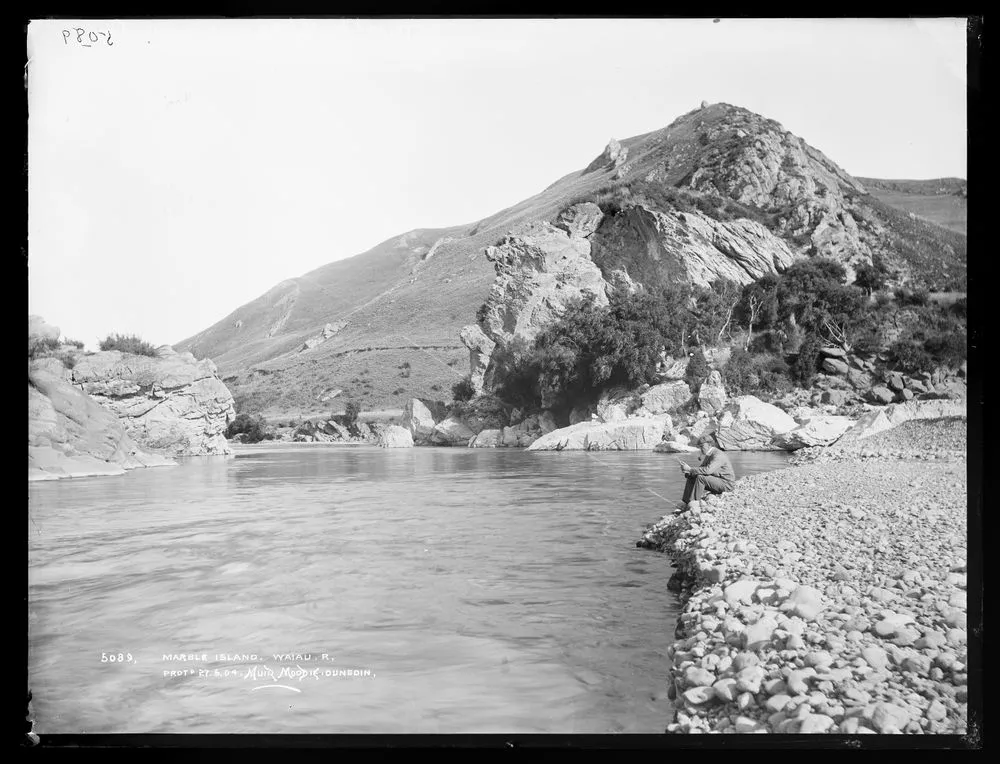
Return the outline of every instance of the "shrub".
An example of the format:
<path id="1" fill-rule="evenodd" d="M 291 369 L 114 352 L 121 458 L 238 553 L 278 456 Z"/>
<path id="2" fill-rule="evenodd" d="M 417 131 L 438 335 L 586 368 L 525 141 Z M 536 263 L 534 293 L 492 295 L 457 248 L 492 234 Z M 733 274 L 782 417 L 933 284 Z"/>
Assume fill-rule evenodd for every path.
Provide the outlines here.
<path id="1" fill-rule="evenodd" d="M 928 291 L 920 289 L 916 290 L 911 290 L 904 288 L 899 288 L 894 291 L 895 299 L 900 306 L 907 306 L 922 307 L 928 305 L 929 301 Z"/>
<path id="2" fill-rule="evenodd" d="M 71 345 L 77 348 L 82 350 L 84 347 L 84 343 L 81 341 L 73 339 L 65 339 L 62 341 L 66 344 Z"/>
<path id="3" fill-rule="evenodd" d="M 754 365 L 752 355 L 741 347 L 737 347 L 732 349 L 729 359 L 721 372 L 726 390 L 733 395 L 743 395 L 750 394 L 757 390 L 760 384 L 760 378 Z"/>
<path id="4" fill-rule="evenodd" d="M 403 369 L 410 369 L 411 365 L 408 361 L 404 361 L 398 368 Z"/>
<path id="5" fill-rule="evenodd" d="M 273 436 L 268 430 L 263 416 L 241 413 L 226 427 L 225 437 L 232 438 L 241 433 L 244 435 L 243 441 L 247 443 L 256 443 Z"/>
<path id="6" fill-rule="evenodd" d="M 452 386 L 452 397 L 457 402 L 465 402 L 471 400 L 476 393 L 471 381 L 471 376 L 467 375 Z"/>
<path id="7" fill-rule="evenodd" d="M 345 412 L 343 416 L 343 423 L 349 428 L 355 427 L 357 422 L 358 416 L 361 410 L 360 404 L 352 400 L 346 403 L 345 408 Z"/>
<path id="8" fill-rule="evenodd" d="M 110 334 L 104 339 L 99 342 L 99 349 L 102 351 L 108 351 L 115 350 L 126 353 L 155 357 L 157 354 L 155 347 L 143 340 L 137 335 L 125 335 L 114 333 L 116 334 Z"/>
<path id="9" fill-rule="evenodd" d="M 691 355 L 685 374 L 685 379 L 692 393 L 696 394 L 711 372 L 711 368 L 701 347 L 698 347 Z"/>
<path id="10" fill-rule="evenodd" d="M 817 334 L 811 333 L 806 337 L 801 346 L 795 361 L 790 370 L 792 379 L 803 387 L 810 387 L 819 367 L 820 350 L 825 343 Z"/>
<path id="11" fill-rule="evenodd" d="M 959 298 L 948 309 L 952 315 L 965 319 L 967 318 L 967 298 Z"/>
<path id="12" fill-rule="evenodd" d="M 28 355 L 29 359 L 39 358 L 47 355 L 58 348 L 60 344 L 58 339 L 44 338 L 35 338 L 29 339 L 28 348 Z"/>

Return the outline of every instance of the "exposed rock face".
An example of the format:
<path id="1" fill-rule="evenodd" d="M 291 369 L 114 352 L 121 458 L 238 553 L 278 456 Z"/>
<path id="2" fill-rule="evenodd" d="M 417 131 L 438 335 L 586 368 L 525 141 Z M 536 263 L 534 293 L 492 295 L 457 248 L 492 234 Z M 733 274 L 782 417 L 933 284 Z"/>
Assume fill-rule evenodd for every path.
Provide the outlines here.
<path id="1" fill-rule="evenodd" d="M 197 362 L 191 353 L 178 354 L 165 345 L 156 357 L 126 354 L 116 351 L 102 352 L 80 358 L 71 373 L 72 383 L 120 418 L 125 431 L 144 448 L 172 455 L 193 455 L 226 454 L 231 452 L 224 435 L 227 424 L 235 418 L 232 395 L 216 374 L 215 364 L 209 358 Z"/>
<path id="2" fill-rule="evenodd" d="M 378 439 L 378 446 L 385 448 L 412 448 L 414 443 L 411 432 L 406 428 L 396 425 L 389 425 L 383 430 Z"/>
<path id="3" fill-rule="evenodd" d="M 502 431 L 497 429 L 486 429 L 479 432 L 472 440 L 469 444 L 469 447 L 476 448 L 495 448 L 504 445 Z"/>
<path id="4" fill-rule="evenodd" d="M 632 203 L 603 225 L 591 238 L 593 244 L 592 259 L 610 272 L 622 257 L 640 264 L 644 272 L 655 272 L 658 280 L 664 283 L 684 282 L 707 286 L 721 278 L 741 284 L 747 284 L 767 274 L 785 271 L 797 258 L 784 242 L 759 223 L 745 219 L 719 222 L 695 211 L 670 214 L 651 209 L 640 203 Z"/>
<path id="5" fill-rule="evenodd" d="M 490 386 L 488 344 L 485 339 L 504 349 L 516 340 L 530 342 L 563 312 L 567 303 L 580 298 L 591 298 L 599 305 L 607 305 L 607 285 L 599 269 L 590 258 L 590 241 L 587 237 L 600 222 L 602 216 L 597 206 L 589 203 L 572 207 L 563 221 L 564 229 L 545 222 L 529 224 L 516 229 L 499 245 L 486 248 L 486 256 L 494 265 L 497 274 L 486 302 L 481 327 L 484 338 L 480 338 L 473 330 L 463 331 L 463 341 L 472 353 L 472 377 L 482 379 L 485 386 Z"/>
<path id="6" fill-rule="evenodd" d="M 778 123 L 742 109 L 729 109 L 724 117 L 705 131 L 710 148 L 701 156 L 694 171 L 689 174 L 686 186 L 702 192 L 720 192 L 739 202 L 765 209 L 786 209 L 780 224 L 784 236 L 808 236 L 809 245 L 820 255 L 832 257 L 847 264 L 870 261 L 876 236 L 857 225 L 861 218 L 853 201 L 854 196 L 866 193 L 864 186 L 815 149 L 782 128 Z M 726 162 L 713 164 L 717 156 L 726 156 Z"/>
<path id="7" fill-rule="evenodd" d="M 584 171 L 585 174 L 600 169 L 610 169 L 617 168 L 624 164 L 628 156 L 628 148 L 623 146 L 618 140 L 612 138 L 600 156 L 597 157 Z"/>
<path id="8" fill-rule="evenodd" d="M 714 414 L 720 412 L 724 407 L 728 401 L 728 396 L 723 383 L 719 370 L 712 370 L 707 381 L 703 383 L 698 393 L 698 397 L 699 409 L 710 414 Z"/>
<path id="9" fill-rule="evenodd" d="M 835 416 L 816 416 L 788 432 L 777 435 L 774 440 L 774 444 L 786 450 L 792 451 L 807 447 L 820 446 L 827 446 L 834 442 L 855 424 L 856 420 L 849 417 Z"/>
<path id="10" fill-rule="evenodd" d="M 404 424 L 409 430 L 415 443 L 423 443 L 429 441 L 436 425 L 435 419 L 428 407 L 418 399 L 410 399 L 404 408 L 403 419 Z"/>
<path id="11" fill-rule="evenodd" d="M 449 417 L 434 427 L 429 439 L 430 443 L 435 445 L 452 446 L 466 446 L 476 434 L 463 419 L 455 417 Z"/>
<path id="12" fill-rule="evenodd" d="M 470 380 L 476 395 L 482 394 L 484 387 L 484 381 L 490 358 L 495 347 L 496 343 L 486 335 L 477 324 L 464 326 L 460 333 L 461 342 L 470 350 Z"/>
<path id="13" fill-rule="evenodd" d="M 529 446 L 528 450 L 651 450 L 664 439 L 665 429 L 669 428 L 669 417 L 648 417 L 644 418 L 634 418 L 619 422 L 603 423 L 583 422 L 556 430 L 541 437 Z"/>
<path id="14" fill-rule="evenodd" d="M 572 205 L 557 216 L 554 226 L 563 230 L 572 238 L 587 238 L 597 230 L 603 220 L 604 216 L 599 206 L 593 203 L 588 202 Z"/>
<path id="15" fill-rule="evenodd" d="M 118 418 L 111 412 L 99 405 L 68 380 L 68 372 L 56 359 L 43 359 L 29 364 L 28 406 L 29 420 L 28 447 L 28 480 L 38 480 L 97 475 L 115 475 L 138 467 L 171 465 L 176 463 L 163 456 L 146 452 L 128 435 Z"/>
<path id="16" fill-rule="evenodd" d="M 935 419 L 951 417 L 967 417 L 967 406 L 965 400 L 914 400 L 909 402 L 888 405 L 863 415 L 838 441 L 838 446 L 867 438 L 907 421 L 914 419 Z"/>
<path id="17" fill-rule="evenodd" d="M 348 325 L 348 321 L 340 321 L 333 323 L 327 323 L 319 334 L 306 340 L 299 351 L 307 351 L 313 349 L 327 340 L 335 336 Z"/>
<path id="18" fill-rule="evenodd" d="M 773 442 L 775 437 L 794 429 L 797 425 L 794 419 L 777 407 L 766 403 L 753 396 L 748 395 L 736 398 L 727 406 L 719 420 L 719 428 L 715 435 L 716 441 L 723 450 L 780 450 Z"/>
<path id="19" fill-rule="evenodd" d="M 654 386 L 642 394 L 642 407 L 652 414 L 657 414 L 670 412 L 688 403 L 692 397 L 690 389 L 686 382 L 678 380 L 662 383 Z"/>

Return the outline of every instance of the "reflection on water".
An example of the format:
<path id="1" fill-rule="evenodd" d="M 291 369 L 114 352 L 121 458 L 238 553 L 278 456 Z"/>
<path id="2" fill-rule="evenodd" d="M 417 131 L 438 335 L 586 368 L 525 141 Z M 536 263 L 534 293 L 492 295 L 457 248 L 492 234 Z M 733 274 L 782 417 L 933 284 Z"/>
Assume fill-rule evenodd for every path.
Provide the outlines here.
<path id="1" fill-rule="evenodd" d="M 512 450 L 275 446 L 244 448 L 236 458 L 207 458 L 115 476 L 29 484 L 29 666 L 37 732 L 222 732 L 245 733 L 663 732 L 666 718 L 666 650 L 672 639 L 677 602 L 665 587 L 671 571 L 667 557 L 634 547 L 646 524 L 664 514 L 681 495 L 681 476 L 672 458 L 652 453 L 530 453 Z M 784 454 L 734 454 L 733 462 L 740 475 L 782 466 Z"/>

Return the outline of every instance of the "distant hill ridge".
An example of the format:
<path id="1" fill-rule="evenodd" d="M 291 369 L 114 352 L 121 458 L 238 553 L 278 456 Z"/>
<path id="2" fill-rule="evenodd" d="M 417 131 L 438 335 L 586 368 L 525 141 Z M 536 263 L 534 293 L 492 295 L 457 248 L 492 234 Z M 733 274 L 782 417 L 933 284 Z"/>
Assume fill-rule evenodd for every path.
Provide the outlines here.
<path id="1" fill-rule="evenodd" d="M 468 352 L 459 339 L 460 328 L 474 322 L 497 274 L 484 252 L 516 228 L 541 221 L 552 221 L 573 202 L 596 201 L 607 214 L 594 238 L 594 259 L 603 269 L 636 263 L 644 278 L 667 281 L 691 278 L 693 258 L 702 258 L 705 242 L 738 265 L 741 252 L 727 252 L 726 238 L 735 230 L 738 244 L 755 236 L 765 256 L 780 247 L 796 258 L 821 255 L 841 260 L 849 270 L 879 254 L 899 269 L 908 281 L 941 290 L 964 290 L 965 236 L 934 224 L 928 214 L 915 214 L 893 197 L 939 196 L 940 189 L 960 189 L 961 180 L 909 181 L 853 178 L 827 157 L 775 121 L 736 106 L 719 103 L 695 109 L 657 131 L 612 142 L 581 170 L 562 177 L 538 194 L 473 224 L 437 229 L 418 229 L 387 240 L 365 253 L 334 262 L 281 284 L 175 347 L 214 360 L 239 405 L 277 416 L 325 414 L 350 397 L 373 409 L 399 407 L 411 396 L 448 399 L 450 386 L 468 372 Z M 692 224 L 700 233 L 702 250 L 687 248 Z M 711 279 L 718 270 L 696 271 Z"/>

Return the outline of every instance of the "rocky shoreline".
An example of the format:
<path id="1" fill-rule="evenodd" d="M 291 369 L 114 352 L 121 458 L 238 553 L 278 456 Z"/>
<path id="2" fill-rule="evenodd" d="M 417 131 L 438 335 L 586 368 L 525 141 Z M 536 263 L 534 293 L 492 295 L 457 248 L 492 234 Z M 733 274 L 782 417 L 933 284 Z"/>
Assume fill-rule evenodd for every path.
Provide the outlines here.
<path id="1" fill-rule="evenodd" d="M 667 733 L 967 734 L 968 700 L 966 573 L 967 535 L 966 419 L 954 417 L 908 421 L 864 440 L 798 452 L 789 468 L 743 478 L 732 493 L 710 498 L 683 514 L 666 516 L 649 528 L 639 544 L 669 553 L 677 569 L 672 583 L 685 602 L 669 654 L 673 713 Z"/>

